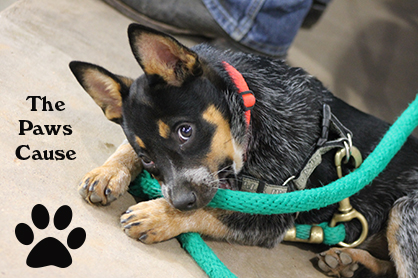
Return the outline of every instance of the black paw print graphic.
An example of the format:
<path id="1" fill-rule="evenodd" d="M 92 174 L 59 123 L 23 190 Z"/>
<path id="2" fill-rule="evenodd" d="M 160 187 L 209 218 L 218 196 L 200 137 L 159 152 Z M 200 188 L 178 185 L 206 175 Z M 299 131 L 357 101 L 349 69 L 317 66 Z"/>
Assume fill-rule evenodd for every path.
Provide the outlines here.
<path id="1" fill-rule="evenodd" d="M 44 267 L 50 265 L 56 266 L 62 268 L 66 268 L 72 264 L 72 259 L 70 254 L 66 247 L 58 240 L 52 237 L 46 237 L 35 245 L 29 254 L 26 262 L 29 267 L 36 268 Z M 36 204 L 32 210 L 32 220 L 34 225 L 39 229 L 45 229 L 49 224 L 50 219 L 47 209 L 42 204 Z M 54 225 L 57 230 L 64 230 L 71 223 L 72 217 L 72 211 L 70 207 L 66 205 L 62 205 L 56 212 L 54 218 Z M 30 226 L 24 223 L 21 223 L 16 226 L 15 231 L 16 236 L 20 243 L 27 245 L 33 244 L 34 238 L 34 234 Z M 83 228 L 78 227 L 72 230 L 69 234 L 67 240 L 68 247 L 72 249 L 77 249 L 82 246 L 86 238 L 86 234 Z"/>

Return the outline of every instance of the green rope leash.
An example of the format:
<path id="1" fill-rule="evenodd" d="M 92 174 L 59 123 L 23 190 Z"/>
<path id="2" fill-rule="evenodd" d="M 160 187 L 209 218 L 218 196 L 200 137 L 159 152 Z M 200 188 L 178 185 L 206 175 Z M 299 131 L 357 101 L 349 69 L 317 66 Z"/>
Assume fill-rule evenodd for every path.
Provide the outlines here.
<path id="1" fill-rule="evenodd" d="M 196 262 L 205 272 L 210 277 L 237 278 L 223 263 L 207 245 L 200 236 L 198 233 L 185 233 L 176 237 L 182 246 L 192 257 Z M 163 197 L 161 192 L 159 183 L 146 171 L 143 171 L 130 186 L 128 192 L 134 196 L 143 199 L 154 199 Z"/>
<path id="2" fill-rule="evenodd" d="M 404 144 L 408 137 L 418 125 L 418 95 L 387 132 L 373 152 L 367 157 L 359 168 L 342 178 L 335 181 L 324 187 L 276 195 L 243 192 L 219 189 L 208 206 L 254 214 L 273 214 L 292 213 L 317 209 L 336 203 L 356 193 L 372 182 L 377 175 L 385 169 L 388 164 Z M 207 245 L 200 239 L 199 247 L 189 241 L 191 236 L 193 243 L 197 235 L 187 236 L 179 235 L 178 239 L 195 260 L 210 277 L 235 277 L 216 256 L 208 246 L 206 250 L 200 250 L 200 244 Z M 144 172 L 133 184 L 129 192 L 135 196 L 142 196 L 147 195 L 151 198 L 161 197 L 158 184 L 148 173 Z M 300 238 L 309 238 L 306 232 L 311 225 L 299 225 L 304 232 L 298 231 Z M 320 226 L 326 229 L 325 224 L 321 222 Z M 208 260 L 214 258 L 213 262 Z"/>
<path id="3" fill-rule="evenodd" d="M 209 206 L 224 209 L 256 214 L 269 214 L 292 213 L 317 209 L 333 204 L 353 195 L 372 182 L 377 175 L 384 170 L 391 160 L 404 144 L 407 138 L 412 132 L 418 124 L 418 95 L 417 97 L 390 128 L 375 149 L 364 161 L 360 167 L 351 173 L 323 187 L 276 195 L 262 194 L 255 194 L 246 192 L 218 189 L 217 193 L 209 205 Z"/>

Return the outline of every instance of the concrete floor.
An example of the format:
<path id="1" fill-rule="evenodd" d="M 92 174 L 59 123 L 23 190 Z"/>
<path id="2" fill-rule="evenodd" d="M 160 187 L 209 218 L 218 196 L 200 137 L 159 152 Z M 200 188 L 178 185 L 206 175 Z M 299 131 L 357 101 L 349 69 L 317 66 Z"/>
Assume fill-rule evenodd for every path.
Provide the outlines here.
<path id="1" fill-rule="evenodd" d="M 99 0 L 22 0 L 0 12 L 0 90 L 2 98 L 0 105 L 1 166 L 0 175 L 3 190 L 0 194 L 0 277 L 206 277 L 202 271 L 175 240 L 148 246 L 127 238 L 118 225 L 119 215 L 135 202 L 128 194 L 108 207 L 92 207 L 82 201 L 76 190 L 78 182 L 86 172 L 103 163 L 124 138 L 120 128 L 106 120 L 99 109 L 77 83 L 68 68 L 70 60 L 81 60 L 99 64 L 118 74 L 135 77 L 142 73 L 130 51 L 125 30 L 131 21 Z M 372 0 L 341 0 L 333 1 L 320 23 L 311 30 L 302 30 L 298 35 L 289 53 L 289 63 L 305 68 L 320 79 L 338 96 L 365 111 L 392 122 L 415 96 L 418 86 L 418 3 L 413 0 L 398 1 Z M 208 241 L 209 245 L 232 272 L 241 277 L 326 277 L 315 269 L 310 261 L 314 256 L 314 247 L 298 244 L 282 244 L 273 249 L 240 246 L 219 242 Z M 82 227 L 88 235 L 83 246 L 70 252 L 73 262 L 71 266 L 63 269 L 52 266 L 36 269 L 26 266 L 26 257 L 36 243 L 48 236 L 57 238 L 65 245 L 68 233 L 76 227 Z M 27 144 L 34 150 L 75 150 L 77 159 L 71 161 L 49 161 L 17 160 L 15 153 L 16 147 Z M 37 125 L 71 125 L 73 133 L 68 137 L 61 134 L 55 136 L 27 134 L 19 136 L 19 120 L 28 120 Z M 29 96 L 44 96 L 52 102 L 64 101 L 65 111 L 30 111 L 30 102 L 25 99 Z M 63 231 L 55 230 L 52 220 L 55 211 L 64 204 L 72 207 L 73 215 L 71 224 Z M 31 209 L 41 202 L 48 210 L 52 223 L 44 230 L 37 229 L 31 219 Z M 16 238 L 14 231 L 17 223 L 28 223 L 34 232 L 34 243 L 23 246 Z M 195 42 L 182 39 L 188 46 Z"/>
<path id="2" fill-rule="evenodd" d="M 1 11 L 7 8 L 18 1 L 19 0 L 2 0 L 0 3 L 0 11 Z"/>

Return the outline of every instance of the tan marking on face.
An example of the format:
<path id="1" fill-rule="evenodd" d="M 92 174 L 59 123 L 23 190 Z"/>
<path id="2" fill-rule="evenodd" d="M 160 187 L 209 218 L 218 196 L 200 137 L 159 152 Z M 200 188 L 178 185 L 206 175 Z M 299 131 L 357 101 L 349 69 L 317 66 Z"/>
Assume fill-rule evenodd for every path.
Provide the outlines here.
<path id="1" fill-rule="evenodd" d="M 395 263 L 396 267 L 399 277 L 407 277 L 408 272 L 406 266 L 405 266 L 403 257 L 402 257 L 398 243 L 397 236 L 398 231 L 401 224 L 401 220 L 395 207 L 391 211 L 389 217 L 388 225 L 387 230 L 387 236 L 388 244 L 390 255 Z"/>
<path id="2" fill-rule="evenodd" d="M 243 163 L 242 158 L 242 153 L 238 151 L 238 147 L 233 138 L 231 133 L 230 126 L 228 122 L 223 116 L 221 112 L 212 104 L 203 114 L 203 119 L 212 124 L 216 126 L 216 130 L 211 143 L 211 148 L 210 152 L 206 155 L 206 163 L 211 171 L 214 172 L 218 171 L 219 166 L 227 159 L 234 161 L 235 163 L 236 170 L 238 170 L 242 167 Z"/>
<path id="3" fill-rule="evenodd" d="M 136 135 L 136 139 L 135 137 L 136 142 L 142 149 L 146 149 L 144 142 L 137 136 Z"/>
<path id="4" fill-rule="evenodd" d="M 160 119 L 157 123 L 157 124 L 159 128 L 159 135 L 164 138 L 167 139 L 169 138 L 170 134 L 170 129 L 168 125 L 161 120 Z"/>

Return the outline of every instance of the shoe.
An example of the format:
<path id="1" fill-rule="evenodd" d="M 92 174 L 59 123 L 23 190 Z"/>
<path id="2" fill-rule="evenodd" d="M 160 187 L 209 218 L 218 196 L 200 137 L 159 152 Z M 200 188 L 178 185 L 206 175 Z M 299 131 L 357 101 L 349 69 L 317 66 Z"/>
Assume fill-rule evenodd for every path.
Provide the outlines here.
<path id="1" fill-rule="evenodd" d="M 102 0 L 123 14 L 141 24 L 143 24 L 160 31 L 170 33 L 176 35 L 181 35 L 202 36 L 208 38 L 228 37 L 228 35 L 217 23 L 213 18 L 201 0 L 178 0 L 174 1 L 156 0 Z"/>

